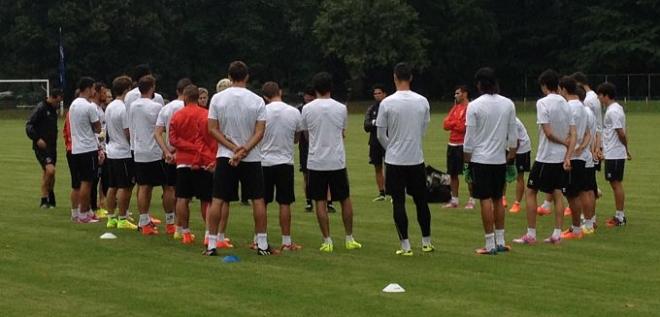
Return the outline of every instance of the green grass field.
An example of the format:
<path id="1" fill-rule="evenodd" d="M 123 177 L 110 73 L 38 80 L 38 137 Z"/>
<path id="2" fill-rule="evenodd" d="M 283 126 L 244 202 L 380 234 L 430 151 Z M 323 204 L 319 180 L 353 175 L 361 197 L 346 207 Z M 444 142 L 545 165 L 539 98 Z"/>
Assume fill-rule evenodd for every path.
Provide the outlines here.
<path id="1" fill-rule="evenodd" d="M 294 204 L 293 239 L 306 247 L 301 252 L 269 257 L 259 257 L 246 247 L 252 236 L 252 218 L 250 209 L 232 204 L 228 234 L 237 246 L 231 253 L 241 258 L 240 263 L 226 264 L 219 259 L 200 256 L 202 245 L 184 246 L 166 236 L 142 237 L 137 232 L 115 231 L 118 240 L 100 240 L 99 236 L 106 231 L 104 224 L 76 225 L 69 222 L 69 176 L 63 150 L 59 151 L 56 190 L 59 206 L 51 211 L 38 209 L 40 170 L 24 132 L 24 119 L 0 119 L 1 174 L 0 181 L 0 316 L 11 316 L 322 316 L 647 316 L 660 314 L 660 272 L 660 230 L 656 210 L 660 202 L 656 182 L 660 177 L 656 162 L 659 154 L 655 139 L 660 115 L 649 113 L 630 113 L 627 118 L 633 159 L 627 166 L 625 175 L 627 228 L 606 229 L 603 222 L 613 214 L 612 194 L 602 175 L 597 176 L 605 196 L 598 202 L 600 230 L 582 241 L 569 241 L 558 245 L 514 246 L 513 252 L 492 257 L 474 255 L 473 250 L 484 245 L 479 211 L 443 210 L 436 204 L 431 205 L 433 237 L 437 252 L 423 255 L 420 249 L 421 237 L 409 198 L 410 234 L 416 256 L 402 258 L 393 254 L 398 245 L 389 202 L 370 202 L 377 192 L 372 167 L 367 164 L 367 134 L 362 131 L 362 114 L 352 114 L 346 143 L 348 168 L 355 213 L 354 235 L 363 245 L 363 250 L 348 252 L 342 247 L 343 229 L 339 213 L 331 216 L 331 232 L 337 246 L 333 254 L 321 254 L 317 249 L 321 241 L 315 215 L 304 212 L 301 203 Z M 443 113 L 434 113 L 425 142 L 426 163 L 444 170 L 447 133 L 441 129 Z M 524 214 L 507 215 L 507 241 L 521 234 L 526 228 Z M 276 246 L 280 243 L 276 208 L 270 208 L 269 241 Z M 533 113 L 520 113 L 536 146 L 536 130 Z M 401 285 L 408 291 L 402 294 L 385 294 L 380 290 L 392 281 Z M 539 237 L 544 237 L 552 231 L 550 216 L 539 219 Z M 191 219 L 194 232 L 201 238 L 203 231 L 196 203 Z M 303 199 L 300 173 L 296 173 L 298 201 Z M 163 218 L 160 202 L 154 199 L 153 209 L 156 216 Z M 466 191 L 461 186 L 461 203 L 465 203 Z M 513 187 L 508 197 L 513 200 Z"/>

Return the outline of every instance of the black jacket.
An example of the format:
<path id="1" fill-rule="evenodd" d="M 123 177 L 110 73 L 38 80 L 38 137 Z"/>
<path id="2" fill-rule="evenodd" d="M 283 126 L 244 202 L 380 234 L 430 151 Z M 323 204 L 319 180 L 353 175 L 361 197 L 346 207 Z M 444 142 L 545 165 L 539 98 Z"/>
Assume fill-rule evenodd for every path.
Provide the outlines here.
<path id="1" fill-rule="evenodd" d="M 370 133 L 369 141 L 369 145 L 380 145 L 377 136 L 377 128 L 375 124 L 378 114 L 379 106 L 380 102 L 377 102 L 369 107 L 365 115 L 364 124 L 364 128 L 365 132 Z"/>
<path id="2" fill-rule="evenodd" d="M 42 101 L 36 107 L 28 119 L 25 127 L 27 136 L 33 141 L 33 147 L 36 148 L 36 143 L 39 139 L 43 139 L 46 143 L 48 149 L 55 149 L 57 146 L 58 127 L 57 126 L 58 120 L 57 109 L 48 104 L 46 101 Z"/>

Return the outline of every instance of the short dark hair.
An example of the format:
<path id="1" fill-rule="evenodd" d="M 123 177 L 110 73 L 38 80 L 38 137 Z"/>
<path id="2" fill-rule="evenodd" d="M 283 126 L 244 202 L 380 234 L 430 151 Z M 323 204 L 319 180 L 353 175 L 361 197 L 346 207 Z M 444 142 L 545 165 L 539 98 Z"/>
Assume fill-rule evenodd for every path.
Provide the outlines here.
<path id="1" fill-rule="evenodd" d="M 577 94 L 576 90 L 578 85 L 576 80 L 572 77 L 568 76 L 564 76 L 559 80 L 558 85 L 559 87 L 565 89 L 568 94 L 575 95 Z"/>
<path id="2" fill-rule="evenodd" d="M 240 61 L 234 61 L 230 63 L 228 71 L 229 77 L 233 82 L 238 81 L 242 81 L 246 79 L 249 73 L 248 67 L 244 62 Z"/>
<path id="3" fill-rule="evenodd" d="M 589 85 L 588 79 L 586 75 L 584 73 L 580 72 L 576 72 L 571 75 L 580 85 Z"/>
<path id="4" fill-rule="evenodd" d="M 384 85 L 379 83 L 377 83 L 372 86 L 372 91 L 378 90 L 377 89 L 382 91 L 383 93 L 387 93 L 387 91 L 385 89 Z"/>
<path id="5" fill-rule="evenodd" d="M 133 72 L 132 80 L 137 83 L 141 78 L 147 75 L 151 75 L 152 73 L 150 68 L 149 65 L 145 64 L 141 64 L 136 66 Z"/>
<path id="6" fill-rule="evenodd" d="M 475 81 L 479 89 L 482 93 L 489 94 L 493 94 L 498 93 L 499 89 L 497 80 L 494 69 L 490 67 L 483 67 L 478 69 L 475 75 Z"/>
<path id="7" fill-rule="evenodd" d="M 315 91 L 313 86 L 312 85 L 308 85 L 304 87 L 303 94 L 313 96 L 315 96 Z"/>
<path id="8" fill-rule="evenodd" d="M 182 93 L 184 97 L 184 101 L 187 103 L 197 103 L 199 98 L 199 90 L 197 86 L 191 83 L 187 85 L 183 88 Z"/>
<path id="9" fill-rule="evenodd" d="M 544 86 L 551 91 L 555 91 L 558 89 L 559 79 L 559 74 L 555 71 L 551 69 L 548 69 L 543 72 L 540 75 L 538 79 L 538 84 L 542 86 Z"/>
<path id="10" fill-rule="evenodd" d="M 584 100 L 586 97 L 586 92 L 582 86 L 578 85 L 576 89 L 576 95 L 579 97 L 580 101 L 584 101 Z"/>
<path id="11" fill-rule="evenodd" d="M 262 87 L 262 93 L 264 97 L 269 98 L 269 99 L 279 95 L 280 93 L 280 88 L 278 84 L 276 82 L 272 81 L 267 81 Z"/>
<path id="12" fill-rule="evenodd" d="M 403 81 L 408 81 L 412 80 L 412 67 L 410 66 L 406 63 L 401 62 L 401 63 L 396 64 L 393 71 L 397 79 Z"/>
<path id="13" fill-rule="evenodd" d="M 54 98 L 63 97 L 64 94 L 62 89 L 58 88 L 54 88 L 50 90 L 50 97 Z"/>
<path id="14" fill-rule="evenodd" d="M 104 85 L 106 84 L 101 81 L 98 81 L 94 83 L 94 90 L 98 93 L 100 93 L 106 86 Z"/>
<path id="15" fill-rule="evenodd" d="M 192 81 L 188 78 L 182 78 L 177 82 L 176 89 L 177 93 L 182 94 L 184 90 L 187 86 L 192 84 Z"/>
<path id="16" fill-rule="evenodd" d="M 91 77 L 85 76 L 80 78 L 77 85 L 79 90 L 81 92 L 89 88 L 91 88 L 93 87 L 95 82 L 93 78 Z"/>
<path id="17" fill-rule="evenodd" d="M 140 93 L 142 94 L 146 93 L 155 86 L 156 81 L 154 77 L 151 75 L 146 75 L 139 79 L 138 86 Z"/>
<path id="18" fill-rule="evenodd" d="M 598 95 L 608 96 L 611 100 L 616 98 L 616 86 L 613 84 L 609 82 L 604 82 L 598 86 L 596 91 Z"/>
<path id="19" fill-rule="evenodd" d="M 331 92 L 333 88 L 333 79 L 331 74 L 327 72 L 320 72 L 313 76 L 312 81 L 315 92 L 321 94 L 325 94 Z"/>
<path id="20" fill-rule="evenodd" d="M 469 89 L 467 85 L 457 85 L 455 88 L 455 90 L 460 90 L 460 91 L 468 94 L 468 97 L 470 94 Z"/>
<path id="21" fill-rule="evenodd" d="M 124 75 L 115 78 L 112 83 L 112 92 L 114 96 L 120 96 L 127 92 L 131 87 L 132 83 L 132 81 L 130 77 Z"/>

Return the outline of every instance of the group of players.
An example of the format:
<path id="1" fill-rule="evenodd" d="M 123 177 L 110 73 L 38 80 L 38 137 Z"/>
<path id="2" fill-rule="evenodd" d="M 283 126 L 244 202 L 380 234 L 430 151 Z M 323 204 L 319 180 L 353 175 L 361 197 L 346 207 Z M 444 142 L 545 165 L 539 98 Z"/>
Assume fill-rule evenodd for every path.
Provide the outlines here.
<path id="1" fill-rule="evenodd" d="M 334 245 L 330 234 L 328 212 L 331 200 L 340 202 L 345 232 L 345 249 L 359 249 L 363 246 L 353 238 L 353 215 L 343 141 L 348 118 L 346 106 L 332 99 L 332 76 L 324 71 L 312 78 L 312 88 L 305 91 L 305 106 L 297 109 L 282 102 L 282 94 L 277 82 L 264 83 L 261 97 L 246 88 L 249 77 L 248 66 L 239 60 L 229 64 L 229 78 L 218 82 L 217 92 L 209 101 L 207 91 L 194 85 L 188 78 L 177 82 L 177 99 L 165 104 L 163 97 L 156 92 L 156 80 L 145 67 L 138 67 L 133 78 L 122 76 L 113 79 L 110 96 L 105 87 L 87 76 L 80 79 L 76 99 L 72 102 L 65 122 L 64 133 L 71 179 L 71 220 L 78 223 L 95 223 L 100 219 L 90 204 L 97 196 L 91 192 L 97 185 L 100 169 L 103 174 L 107 228 L 137 229 L 144 235 L 158 235 L 160 220 L 151 216 L 152 187 L 162 186 L 166 233 L 186 244 L 194 244 L 195 238 L 189 228 L 190 202 L 194 196 L 200 200 L 202 217 L 206 225 L 204 255 L 218 255 L 217 249 L 232 248 L 232 243 L 225 235 L 231 201 L 238 201 L 239 182 L 242 198 L 251 200 L 254 219 L 254 240 L 251 246 L 260 256 L 302 248 L 291 239 L 291 203 L 295 202 L 293 156 L 295 142 L 301 141 L 301 157 L 308 211 L 313 199 L 323 240 L 319 251 L 333 252 Z M 623 108 L 615 102 L 615 86 L 605 82 L 593 93 L 581 74 L 561 78 L 549 69 L 540 76 L 539 83 L 546 96 L 538 101 L 539 149 L 527 183 L 526 199 L 529 227 L 527 233 L 513 242 L 531 244 L 536 242 L 536 213 L 547 213 L 537 206 L 536 197 L 538 189 L 550 195 L 557 207 L 555 231 L 545 242 L 557 243 L 562 239 L 575 239 L 594 232 L 596 183 L 594 162 L 605 159 L 606 178 L 614 188 L 617 212 L 607 225 L 614 226 L 626 225 L 623 209 L 623 165 L 628 155 Z M 462 85 L 456 91 L 456 104 L 444 122 L 445 129 L 451 131 L 447 156 L 448 172 L 451 176 L 452 199 L 445 207 L 458 207 L 458 175 L 465 171 L 471 194 L 466 208 L 474 208 L 473 197 L 480 200 L 486 246 L 476 250 L 478 254 L 494 254 L 510 250 L 504 239 L 504 208 L 502 200 L 507 178 L 518 179 L 516 200 L 511 211 L 518 212 L 524 189 L 524 172 L 529 171 L 531 146 L 525 128 L 516 117 L 514 102 L 498 94 L 497 80 L 492 69 L 483 67 L 475 75 L 476 88 L 482 96 L 468 103 L 468 89 Z M 394 219 L 401 246 L 395 254 L 409 256 L 414 254 L 408 237 L 408 220 L 405 208 L 406 193 L 413 197 L 422 234 L 422 252 L 435 251 L 431 239 L 431 216 L 427 201 L 425 165 L 422 142 L 431 117 L 428 99 L 410 90 L 413 69 L 403 62 L 395 66 L 393 74 L 396 92 L 388 96 L 382 85 L 374 88 L 377 103 L 369 109 L 365 118 L 365 131 L 370 132 L 370 163 L 374 163 L 379 194 L 374 201 L 384 200 L 387 193 L 391 198 Z M 42 206 L 55 206 L 53 191 L 56 140 L 42 126 L 51 119 L 52 106 L 61 100 L 61 92 L 54 92 L 34 113 L 26 127 L 44 174 L 42 185 Z M 268 244 L 266 206 L 274 200 L 278 202 L 282 240 L 281 248 L 274 249 Z M 562 193 L 567 197 L 573 217 L 572 227 L 562 233 Z M 135 184 L 137 188 L 138 224 L 132 224 L 128 208 Z M 601 103 L 607 106 L 604 123 L 600 125 Z"/>

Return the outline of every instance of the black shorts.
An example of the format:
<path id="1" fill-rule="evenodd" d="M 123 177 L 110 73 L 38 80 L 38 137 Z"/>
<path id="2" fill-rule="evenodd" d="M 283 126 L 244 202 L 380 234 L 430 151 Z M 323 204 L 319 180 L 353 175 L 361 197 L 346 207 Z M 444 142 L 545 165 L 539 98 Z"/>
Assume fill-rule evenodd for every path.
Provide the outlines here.
<path id="1" fill-rule="evenodd" d="M 426 173 L 424 163 L 417 165 L 406 166 L 400 165 L 394 165 L 386 164 L 386 168 L 385 185 L 386 193 L 393 197 L 400 197 L 405 195 L 406 193 L 414 197 L 421 197 L 425 199 L 427 191 L 426 184 Z"/>
<path id="2" fill-rule="evenodd" d="M 126 158 L 122 159 L 107 159 L 104 165 L 104 170 L 108 170 L 108 184 L 110 188 L 129 188 L 135 184 L 135 170 L 134 163 L 132 158 Z"/>
<path id="3" fill-rule="evenodd" d="M 93 182 L 97 178 L 98 172 L 98 151 L 85 152 L 87 153 L 72 154 L 71 157 L 72 165 L 72 169 L 76 175 L 77 179 L 81 182 Z"/>
<path id="4" fill-rule="evenodd" d="M 107 158 L 106 158 L 103 164 L 99 166 L 99 178 L 101 186 L 101 189 L 104 196 L 107 195 L 107 192 L 109 188 L 109 181 L 110 173 L 109 175 L 110 168 L 109 170 L 109 165 L 107 162 Z"/>
<path id="5" fill-rule="evenodd" d="M 369 144 L 369 164 L 377 166 L 382 166 L 385 154 L 385 149 L 381 146 L 379 142 L 374 142 L 374 144 Z"/>
<path id="6" fill-rule="evenodd" d="M 308 173 L 307 167 L 308 151 L 309 147 L 307 143 L 300 142 L 299 145 L 299 154 L 300 168 L 299 170 L 304 173 Z"/>
<path id="7" fill-rule="evenodd" d="M 264 185 L 264 196 L 266 203 L 272 202 L 274 198 L 280 204 L 290 204 L 295 201 L 294 186 L 294 169 L 293 165 L 287 164 L 278 165 L 263 167 Z"/>
<path id="8" fill-rule="evenodd" d="M 541 191 L 545 193 L 552 193 L 556 190 L 561 190 L 565 187 L 566 181 L 566 172 L 563 168 L 563 163 L 546 163 L 535 161 L 533 165 L 528 178 L 527 187 L 534 190 Z"/>
<path id="9" fill-rule="evenodd" d="M 567 178 L 566 185 L 562 191 L 565 196 L 569 198 L 574 198 L 578 196 L 582 191 L 586 191 L 587 186 L 586 171 L 585 166 L 586 162 L 581 160 L 571 160 L 571 170 L 567 172 Z"/>
<path id="10" fill-rule="evenodd" d="M 57 158 L 57 154 L 56 149 L 52 149 L 48 148 L 44 149 L 40 149 L 35 147 L 34 149 L 35 155 L 41 167 L 45 170 L 45 166 L 49 164 L 51 164 L 55 166 Z"/>
<path id="11" fill-rule="evenodd" d="M 171 186 L 173 187 L 177 185 L 177 169 L 175 164 L 171 164 L 167 163 L 165 165 L 165 172 L 166 170 L 165 177 L 165 185 L 167 186 Z"/>
<path id="12" fill-rule="evenodd" d="M 155 187 L 156 186 L 163 186 L 166 182 L 166 164 L 162 159 L 157 161 L 149 162 L 135 162 L 135 169 L 136 181 L 138 185 L 143 185 Z"/>
<path id="13" fill-rule="evenodd" d="M 67 161 L 69 169 L 71 181 L 71 188 L 74 189 L 79 189 L 81 184 L 80 180 L 77 173 L 76 172 L 72 154 L 71 152 L 67 151 L 66 156 Z"/>
<path id="14" fill-rule="evenodd" d="M 213 175 L 212 173 L 202 169 L 193 170 L 188 167 L 176 168 L 176 198 L 192 199 L 193 197 L 197 197 L 200 201 L 209 202 L 212 200 L 213 183 Z"/>
<path id="15" fill-rule="evenodd" d="M 600 161 L 595 162 L 594 167 L 596 170 L 597 171 L 601 171 L 602 161 L 598 160 Z"/>
<path id="16" fill-rule="evenodd" d="M 607 160 L 606 158 L 605 163 L 605 179 L 608 181 L 623 181 L 624 172 L 625 164 L 625 159 Z"/>
<path id="17" fill-rule="evenodd" d="M 327 193 L 329 187 L 331 196 L 332 201 L 342 201 L 350 197 L 350 191 L 347 173 L 347 171 L 344 167 L 344 169 L 328 171 L 321 171 L 309 170 L 309 186 L 310 198 L 317 201 L 327 200 Z"/>
<path id="18" fill-rule="evenodd" d="M 472 176 L 472 187 L 473 197 L 479 199 L 501 199 L 503 194 L 503 188 L 505 184 L 506 170 L 506 164 L 500 164 L 496 165 L 475 163 L 470 163 L 470 168 Z"/>
<path id="19" fill-rule="evenodd" d="M 591 167 L 589 168 L 585 168 L 585 191 L 594 191 L 597 197 L 597 194 L 598 188 L 597 184 L 596 175 L 596 171 L 595 167 Z"/>
<path id="20" fill-rule="evenodd" d="M 520 173 L 524 172 L 528 172 L 530 171 L 531 161 L 531 151 L 523 153 L 519 154 L 516 154 L 515 160 L 516 168 L 517 172 Z"/>
<path id="21" fill-rule="evenodd" d="M 446 160 L 447 170 L 447 174 L 454 176 L 463 174 L 464 163 L 464 159 L 463 146 L 461 145 L 447 145 L 447 156 Z"/>
<path id="22" fill-rule="evenodd" d="M 229 165 L 229 158 L 224 157 L 216 158 L 216 167 L 213 179 L 213 197 L 227 201 L 238 201 L 238 186 L 240 180 L 241 188 L 241 195 L 243 199 L 260 199 L 264 197 L 264 183 L 262 167 L 260 162 L 246 162 L 242 161 L 235 167 Z"/>

